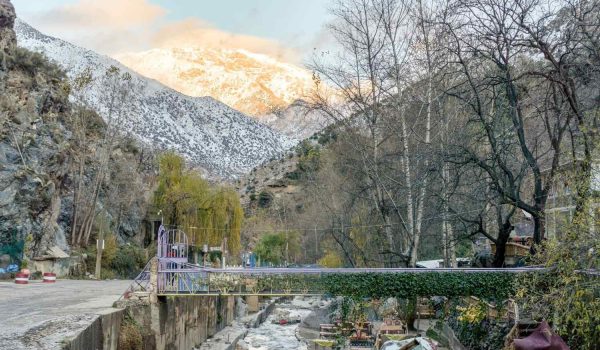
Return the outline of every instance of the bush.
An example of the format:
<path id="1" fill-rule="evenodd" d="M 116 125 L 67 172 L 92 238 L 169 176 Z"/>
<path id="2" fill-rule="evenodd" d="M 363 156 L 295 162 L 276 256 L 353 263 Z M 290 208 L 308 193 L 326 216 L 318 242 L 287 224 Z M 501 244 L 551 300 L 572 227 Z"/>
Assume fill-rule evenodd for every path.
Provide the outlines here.
<path id="1" fill-rule="evenodd" d="M 343 267 L 343 259 L 334 251 L 328 251 L 323 257 L 318 260 L 318 264 L 325 267 L 330 268 L 339 268 Z"/>
<path id="2" fill-rule="evenodd" d="M 119 332 L 118 345 L 118 350 L 139 350 L 143 349 L 143 338 L 142 333 L 138 324 L 127 315 L 123 321 Z"/>
<path id="3" fill-rule="evenodd" d="M 512 323 L 491 319 L 487 317 L 487 306 L 482 303 L 463 307 L 459 305 L 454 306 L 448 317 L 448 323 L 461 343 L 469 349 L 476 350 L 495 350 L 503 348 L 506 335 L 508 334 L 513 325 Z"/>
<path id="4" fill-rule="evenodd" d="M 516 295 L 517 301 L 522 308 L 521 312 L 535 320 L 547 320 L 572 349 L 593 350 L 599 349 L 600 329 L 600 278 L 592 274 L 586 274 L 581 272 L 589 269 L 597 271 L 600 266 L 600 243 L 597 230 L 590 227 L 593 218 L 588 217 L 589 208 L 585 207 L 580 212 L 576 212 L 572 223 L 566 227 L 560 239 L 550 239 L 538 248 L 538 252 L 533 259 L 533 263 L 547 267 L 549 271 L 529 276 L 519 276 L 519 289 Z"/>
<path id="5" fill-rule="evenodd" d="M 258 200 L 258 205 L 262 208 L 266 208 L 270 206 L 273 200 L 273 196 L 270 192 L 266 191 L 262 191 L 259 193 Z"/>
<path id="6" fill-rule="evenodd" d="M 9 63 L 12 68 L 19 69 L 33 76 L 39 73 L 45 73 L 50 79 L 61 80 L 66 77 L 65 73 L 56 65 L 51 63 L 45 56 L 39 53 L 30 51 L 21 47 L 17 47 L 12 56 L 9 56 Z"/>
<path id="7" fill-rule="evenodd" d="M 127 244 L 120 247 L 119 248 L 116 255 L 110 265 L 110 269 L 115 273 L 117 277 L 128 279 L 135 278 L 146 263 L 144 251 L 142 248 L 133 245 Z"/>
<path id="8" fill-rule="evenodd" d="M 105 239 L 105 245 L 102 253 L 101 268 L 102 266 L 100 279 L 128 279 L 135 278 L 140 271 L 146 264 L 146 253 L 144 249 L 140 247 L 131 244 L 119 245 L 114 235 L 108 235 Z M 89 247 L 87 251 L 87 265 L 91 274 L 95 273 L 96 259 L 96 245 Z"/>

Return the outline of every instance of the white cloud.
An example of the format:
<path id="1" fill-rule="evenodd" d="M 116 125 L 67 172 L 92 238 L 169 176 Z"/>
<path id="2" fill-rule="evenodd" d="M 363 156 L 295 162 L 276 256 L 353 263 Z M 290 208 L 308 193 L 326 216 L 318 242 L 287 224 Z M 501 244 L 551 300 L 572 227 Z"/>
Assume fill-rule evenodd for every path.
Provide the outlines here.
<path id="1" fill-rule="evenodd" d="M 257 53 L 265 54 L 284 61 L 298 63 L 301 58 L 298 50 L 287 47 L 276 41 L 254 36 L 223 31 L 207 23 L 195 18 L 191 18 L 178 21 L 167 21 L 165 17 L 168 11 L 159 5 L 152 4 L 147 0 L 80 0 L 73 4 L 58 6 L 42 13 L 26 14 L 24 19 L 43 32 L 104 54 L 115 56 L 122 53 L 139 51 L 157 47 L 208 47 L 242 49 Z"/>
<path id="2" fill-rule="evenodd" d="M 60 6 L 41 15 L 39 19 L 46 23 L 68 27 L 77 27 L 86 28 L 92 26 L 98 26 L 105 27 L 109 29 L 128 28 L 147 25 L 152 23 L 166 14 L 166 10 L 157 5 L 151 4 L 146 0 L 129 0 L 125 1 L 121 0 L 81 0 L 77 3 Z"/>
<path id="3" fill-rule="evenodd" d="M 285 61 L 297 61 L 300 55 L 296 50 L 285 47 L 276 41 L 249 35 L 239 34 L 223 31 L 197 19 L 186 19 L 186 20 L 170 23 L 163 26 L 157 31 L 153 37 L 152 43 L 154 47 L 204 47 L 238 49 L 244 49 L 251 52 L 263 54 Z"/>

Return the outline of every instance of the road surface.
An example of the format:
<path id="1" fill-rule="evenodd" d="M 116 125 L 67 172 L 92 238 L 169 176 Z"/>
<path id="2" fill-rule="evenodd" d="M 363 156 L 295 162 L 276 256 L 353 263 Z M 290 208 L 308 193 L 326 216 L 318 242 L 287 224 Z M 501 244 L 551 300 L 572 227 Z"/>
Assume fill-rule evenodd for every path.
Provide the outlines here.
<path id="1" fill-rule="evenodd" d="M 100 315 L 114 310 L 112 305 L 128 287 L 131 281 L 94 281 L 72 280 L 59 280 L 53 284 L 49 284 L 33 281 L 26 285 L 19 285 L 12 282 L 0 282 L 0 349 L 60 349 L 64 339 L 74 336 L 93 322 Z"/>

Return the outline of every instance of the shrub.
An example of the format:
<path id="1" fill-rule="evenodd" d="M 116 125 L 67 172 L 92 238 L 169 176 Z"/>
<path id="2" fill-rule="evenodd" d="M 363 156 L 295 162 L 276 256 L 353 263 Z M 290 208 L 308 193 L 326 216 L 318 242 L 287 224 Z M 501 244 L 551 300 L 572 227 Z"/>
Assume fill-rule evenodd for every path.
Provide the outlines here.
<path id="1" fill-rule="evenodd" d="M 50 79 L 61 80 L 65 78 L 65 74 L 57 65 L 53 64 L 43 55 L 39 53 L 30 51 L 21 47 L 17 47 L 13 54 L 9 58 L 9 64 L 14 68 L 19 69 L 33 76 L 39 73 L 45 73 Z"/>
<path id="2" fill-rule="evenodd" d="M 110 269 L 120 278 L 135 278 L 146 262 L 144 251 L 142 248 L 129 244 L 127 244 L 120 247 L 110 265 Z"/>
<path id="3" fill-rule="evenodd" d="M 457 305 L 451 308 L 451 311 L 448 317 L 448 324 L 454 330 L 455 334 L 462 344 L 469 349 L 476 350 L 495 350 L 503 348 L 506 335 L 507 335 L 514 324 L 487 317 L 488 312 L 487 307 L 484 303 L 480 303 L 466 306 Z"/>
<path id="4" fill-rule="evenodd" d="M 143 338 L 142 333 L 138 324 L 129 317 L 131 316 L 126 316 L 122 324 L 119 332 L 118 345 L 118 349 L 123 350 L 139 350 L 143 349 Z"/>
<path id="5" fill-rule="evenodd" d="M 266 191 L 262 191 L 259 193 L 258 200 L 258 205 L 263 208 L 269 207 L 271 204 L 273 200 L 273 196 L 270 192 Z"/>
<path id="6" fill-rule="evenodd" d="M 318 260 L 318 264 L 325 267 L 332 268 L 338 268 L 343 267 L 343 261 L 341 257 L 334 251 L 328 251 L 323 257 Z"/>

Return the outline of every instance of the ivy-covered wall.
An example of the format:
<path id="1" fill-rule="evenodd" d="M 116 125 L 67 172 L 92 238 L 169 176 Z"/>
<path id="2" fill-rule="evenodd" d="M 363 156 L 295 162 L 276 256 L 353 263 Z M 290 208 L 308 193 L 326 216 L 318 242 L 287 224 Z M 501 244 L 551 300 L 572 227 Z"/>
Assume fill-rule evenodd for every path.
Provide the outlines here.
<path id="1" fill-rule="evenodd" d="M 516 290 L 516 274 L 507 272 L 481 272 L 477 273 L 455 272 L 417 272 L 413 273 L 360 273 L 352 274 L 268 275 L 237 277 L 230 275 L 225 279 L 211 278 L 211 290 L 219 290 L 223 293 L 245 290 L 250 292 L 261 293 L 318 293 L 359 298 L 372 298 L 377 299 L 390 297 L 407 298 L 418 296 L 424 297 L 433 296 L 444 296 L 448 297 L 465 296 L 475 296 L 480 298 L 502 300 L 514 295 Z"/>

